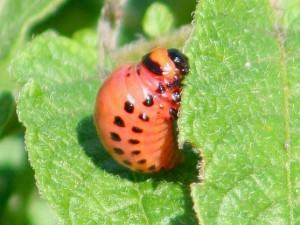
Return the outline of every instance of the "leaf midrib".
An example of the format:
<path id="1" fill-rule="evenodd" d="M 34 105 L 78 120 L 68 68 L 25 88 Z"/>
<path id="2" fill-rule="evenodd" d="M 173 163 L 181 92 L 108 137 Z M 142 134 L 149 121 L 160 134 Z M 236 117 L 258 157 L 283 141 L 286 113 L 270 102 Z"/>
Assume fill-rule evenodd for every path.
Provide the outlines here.
<path id="1" fill-rule="evenodd" d="M 142 212 L 142 214 L 144 218 L 146 224 L 149 225 L 150 225 L 150 223 L 148 219 L 148 217 L 143 204 L 142 197 L 143 199 L 143 194 L 142 194 L 140 189 L 139 184 L 136 184 L 134 185 L 139 197 L 138 202 L 138 204 Z M 132 173 L 134 178 L 135 182 L 137 182 L 137 178 L 135 173 L 134 172 Z"/>
<path id="2" fill-rule="evenodd" d="M 278 46 L 280 57 L 279 61 L 281 66 L 282 82 L 283 103 L 284 129 L 285 140 L 284 145 L 284 150 L 286 150 L 287 162 L 286 161 L 287 183 L 287 197 L 288 203 L 290 224 L 295 224 L 293 212 L 293 203 L 291 194 L 292 190 L 291 177 L 291 150 L 290 146 L 291 134 L 290 126 L 289 103 L 289 94 L 288 77 L 286 65 L 287 60 L 287 56 L 284 44 L 284 40 L 287 34 L 283 33 L 280 28 L 282 26 L 278 22 L 281 16 L 279 14 L 278 9 L 276 12 L 276 7 L 275 3 L 270 2 L 274 17 L 276 20 L 274 24 L 275 36 Z"/>

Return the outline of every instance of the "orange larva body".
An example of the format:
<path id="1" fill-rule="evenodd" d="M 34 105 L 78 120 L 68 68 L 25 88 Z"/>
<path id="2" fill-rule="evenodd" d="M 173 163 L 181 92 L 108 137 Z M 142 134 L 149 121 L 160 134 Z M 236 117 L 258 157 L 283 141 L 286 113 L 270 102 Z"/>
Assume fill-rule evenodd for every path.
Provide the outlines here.
<path id="1" fill-rule="evenodd" d="M 182 156 L 178 148 L 177 143 L 173 136 L 173 120 L 176 119 L 178 109 L 180 105 L 181 80 L 188 71 L 188 65 L 187 58 L 177 50 L 173 49 L 168 50 L 161 48 L 154 50 L 143 58 L 142 62 L 137 64 L 127 64 L 114 71 L 104 83 L 98 93 L 96 101 L 95 114 L 95 122 L 99 137 L 105 147 L 115 160 L 130 169 L 147 173 L 153 173 L 163 169 L 171 169 L 181 162 Z"/>

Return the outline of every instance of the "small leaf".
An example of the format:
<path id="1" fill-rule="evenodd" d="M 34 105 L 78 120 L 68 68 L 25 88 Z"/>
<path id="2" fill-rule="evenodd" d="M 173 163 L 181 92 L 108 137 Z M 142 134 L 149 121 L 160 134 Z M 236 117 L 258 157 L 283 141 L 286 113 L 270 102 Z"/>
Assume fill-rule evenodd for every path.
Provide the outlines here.
<path id="1" fill-rule="evenodd" d="M 15 134 L 5 136 L 5 137 L 0 140 L 0 161 L 1 169 L 5 170 L 18 170 L 23 167 L 25 163 L 24 160 L 26 158 L 25 153 L 23 136 L 18 133 L 13 133 Z M 3 191 L 7 185 L 12 182 L 8 181 L 10 182 L 5 182 L 3 183 L 7 183 L 1 187 L 0 196 L 4 197 Z M 5 179 L 12 178 L 14 174 L 10 174 L 12 175 L 7 177 L 6 178 L 5 173 L 0 173 L 1 179 Z M 22 153 L 24 154 L 19 154 Z M 0 202 L 3 203 L 5 202 Z"/>
<path id="2" fill-rule="evenodd" d="M 61 223 L 66 224 L 121 224 L 125 223 L 136 224 L 197 224 L 189 195 L 189 183 L 196 181 L 197 172 L 196 168 L 197 158 L 191 150 L 185 149 L 186 163 L 172 171 L 151 176 L 134 173 L 118 165 L 106 152 L 99 142 L 93 122 L 93 116 L 95 97 L 101 83 L 96 68 L 96 50 L 85 48 L 78 42 L 61 37 L 50 36 L 48 33 L 35 39 L 14 61 L 12 69 L 19 83 L 24 85 L 18 101 L 18 111 L 20 119 L 26 128 L 26 146 L 28 150 L 30 161 L 35 171 L 38 186 L 43 196 L 49 203 Z"/>
<path id="3" fill-rule="evenodd" d="M 163 3 L 155 2 L 148 8 L 144 16 L 143 21 L 143 28 L 146 34 L 147 34 L 151 37 L 160 37 L 160 36 L 168 33 L 173 28 L 174 24 L 174 17 L 171 12 L 169 8 L 165 5 Z"/>
<path id="4" fill-rule="evenodd" d="M 202 151 L 205 163 L 203 183 L 192 186 L 192 195 L 200 224 L 298 224 L 300 220 L 300 181 L 299 177 L 300 171 L 300 101 L 300 60 L 299 17 L 300 13 L 299 2 L 292 15 L 284 18 L 280 15 L 288 15 L 280 11 L 279 1 L 246 0 L 240 1 L 216 1 L 202 0 L 198 5 L 195 15 L 195 27 L 186 48 L 191 64 L 191 72 L 185 81 L 186 86 L 183 95 L 181 115 L 179 124 L 181 141 L 188 140 Z"/>

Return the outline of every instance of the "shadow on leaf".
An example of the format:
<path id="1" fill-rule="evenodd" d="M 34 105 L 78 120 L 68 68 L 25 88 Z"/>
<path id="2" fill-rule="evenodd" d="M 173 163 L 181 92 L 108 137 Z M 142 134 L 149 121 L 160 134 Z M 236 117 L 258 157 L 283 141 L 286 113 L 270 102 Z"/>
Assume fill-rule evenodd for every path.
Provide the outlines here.
<path id="1" fill-rule="evenodd" d="M 79 142 L 85 153 L 99 169 L 123 179 L 129 180 L 135 183 L 142 182 L 151 181 L 154 189 L 162 182 L 166 182 L 170 183 L 179 184 L 184 193 L 184 206 L 185 212 L 182 216 L 171 219 L 172 224 L 184 224 L 187 220 L 196 224 L 196 218 L 192 208 L 192 201 L 190 195 L 190 190 L 189 185 L 194 182 L 199 182 L 198 175 L 199 174 L 197 165 L 200 159 L 198 154 L 193 151 L 190 145 L 186 144 L 182 150 L 185 158 L 184 163 L 172 170 L 161 172 L 154 174 L 144 174 L 131 171 L 115 162 L 112 157 L 108 154 L 103 146 L 99 141 L 96 129 L 94 125 L 93 116 L 89 116 L 82 119 L 77 126 L 77 133 Z"/>

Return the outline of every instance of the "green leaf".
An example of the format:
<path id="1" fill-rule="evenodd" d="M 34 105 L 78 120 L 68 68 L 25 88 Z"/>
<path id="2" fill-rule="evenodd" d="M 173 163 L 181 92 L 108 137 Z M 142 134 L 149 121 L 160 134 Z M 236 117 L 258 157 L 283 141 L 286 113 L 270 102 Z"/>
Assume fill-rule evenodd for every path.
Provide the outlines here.
<path id="1" fill-rule="evenodd" d="M 19 133 L 15 133 L 11 135 L 9 135 L 0 140 L 0 169 L 4 170 L 5 169 L 10 170 L 14 169 L 17 170 L 23 167 L 25 163 L 23 162 L 25 150 L 24 148 L 23 137 Z M 2 174 L 0 173 L 0 175 L 4 175 Z"/>
<path id="2" fill-rule="evenodd" d="M 35 39 L 14 61 L 12 69 L 19 83 L 24 84 L 18 102 L 18 111 L 20 119 L 26 128 L 26 144 L 29 154 L 30 161 L 35 171 L 38 186 L 43 196 L 49 203 L 61 223 L 70 224 L 195 224 L 196 222 L 189 193 L 189 184 L 196 181 L 197 172 L 196 168 L 197 158 L 190 148 L 185 148 L 186 163 L 172 171 L 154 175 L 146 175 L 134 173 L 120 166 L 110 157 L 99 143 L 93 122 L 93 116 L 95 97 L 101 83 L 96 68 L 97 59 L 96 52 L 84 47 L 79 43 L 65 38 L 46 34 Z"/>
<path id="3" fill-rule="evenodd" d="M 181 115 L 179 123 L 181 141 L 188 140 L 203 153 L 204 161 L 203 183 L 192 186 L 192 194 L 197 214 L 201 224 L 298 224 L 300 220 L 300 135 L 300 56 L 300 12 L 299 1 L 284 11 L 280 11 L 280 1 L 253 0 L 231 1 L 233 0 L 217 1 L 202 0 L 198 5 L 195 15 L 195 26 L 192 35 L 185 48 L 190 60 L 191 71 L 185 82 L 185 87 L 183 95 Z M 293 15 L 285 13 L 293 9 Z"/>
<path id="4" fill-rule="evenodd" d="M 0 71 L 0 89 L 8 89 L 10 90 L 15 88 L 15 83 L 9 78 L 7 69 L 15 51 L 19 49 L 24 43 L 28 37 L 28 32 L 33 25 L 38 21 L 44 18 L 49 14 L 55 10 L 61 4 L 67 0 L 2 0 L 0 4 Z"/>
<path id="5" fill-rule="evenodd" d="M 151 37 L 159 37 L 162 35 L 166 34 L 173 28 L 174 24 L 174 17 L 171 12 L 167 6 L 161 3 L 157 2 L 155 2 L 148 8 L 144 16 L 143 21 L 143 29 L 145 33 Z"/>
<path id="6" fill-rule="evenodd" d="M 0 12 L 0 21 L 1 27 L 0 31 L 1 47 L 0 56 L 0 60 L 6 57 L 10 52 L 13 45 L 23 40 L 26 36 L 26 32 L 33 23 L 40 19 L 44 17 L 51 12 L 60 4 L 66 0 L 15 0 L 13 1 L 5 1 L 1 3 Z"/>
<path id="7" fill-rule="evenodd" d="M 93 30 L 89 29 L 78 30 L 73 36 L 73 39 L 77 41 L 80 44 L 89 48 L 94 49 L 97 47 L 97 36 L 95 32 Z"/>

